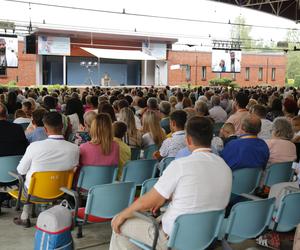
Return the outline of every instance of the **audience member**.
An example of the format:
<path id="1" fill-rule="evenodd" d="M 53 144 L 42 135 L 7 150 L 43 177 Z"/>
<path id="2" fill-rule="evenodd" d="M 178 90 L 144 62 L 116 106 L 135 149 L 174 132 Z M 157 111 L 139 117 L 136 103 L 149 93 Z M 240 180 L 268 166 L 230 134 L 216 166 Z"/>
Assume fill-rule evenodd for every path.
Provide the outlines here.
<path id="1" fill-rule="evenodd" d="M 257 104 L 252 107 L 252 113 L 258 116 L 261 120 L 261 130 L 259 134 L 258 133 L 258 137 L 262 139 L 267 140 L 271 138 L 272 128 L 272 122 L 266 119 L 267 111 L 267 110 L 264 106 L 260 105 Z"/>
<path id="2" fill-rule="evenodd" d="M 2 156 L 23 155 L 28 145 L 28 142 L 25 136 L 23 129 L 20 125 L 12 123 L 8 121 L 7 120 L 8 112 L 5 105 L 1 103 L 0 104 L 0 132 L 1 130 L 0 137 L 0 156 Z"/>
<path id="3" fill-rule="evenodd" d="M 224 109 L 220 106 L 220 97 L 215 95 L 216 96 L 212 96 L 211 101 L 212 107 L 209 111 L 209 116 L 213 119 L 215 123 L 223 123 L 225 122 L 227 118 L 227 114 Z"/>
<path id="4" fill-rule="evenodd" d="M 26 193 L 29 187 L 32 173 L 46 171 L 64 171 L 72 169 L 78 165 L 79 151 L 77 146 L 64 140 L 62 133 L 63 124 L 62 123 L 62 116 L 56 112 L 49 112 L 44 115 L 43 121 L 48 138 L 48 139 L 31 143 L 28 147 L 17 168 L 18 173 L 22 175 L 26 175 L 24 186 L 24 192 Z M 26 203 L 23 207 L 23 211 L 20 217 L 14 218 L 14 223 L 18 225 L 22 225 L 26 227 L 30 227 L 31 223 L 30 224 L 29 213 L 32 206 Z"/>
<path id="5" fill-rule="evenodd" d="M 125 143 L 124 143 L 122 139 L 123 139 L 127 131 L 127 127 L 125 123 L 123 122 L 118 121 L 113 123 L 114 137 L 114 141 L 118 143 L 119 147 L 119 155 L 118 174 L 118 180 L 122 180 L 121 179 L 123 168 L 127 161 L 129 161 L 131 158 L 131 150 L 129 146 Z"/>
<path id="6" fill-rule="evenodd" d="M 159 103 L 159 108 L 161 115 L 162 118 L 160 122 L 161 127 L 163 128 L 166 134 L 169 134 L 171 132 L 170 125 L 170 118 L 169 118 L 171 111 L 171 104 L 167 101 L 163 101 Z"/>
<path id="7" fill-rule="evenodd" d="M 27 124 L 31 123 L 32 119 L 27 117 L 25 112 L 21 109 L 17 109 L 19 110 L 16 110 L 14 117 L 15 118 L 13 122 L 13 123 L 18 124 L 29 123 Z"/>
<path id="8" fill-rule="evenodd" d="M 233 124 L 231 123 L 225 123 L 220 130 L 220 137 L 223 141 L 224 145 L 224 148 L 228 142 L 229 143 L 232 140 L 234 140 L 238 138 L 236 134 L 235 136 L 235 129 Z"/>
<path id="9" fill-rule="evenodd" d="M 262 168 L 266 167 L 269 157 L 269 150 L 267 145 L 264 140 L 258 138 L 257 136 L 260 132 L 261 124 L 260 118 L 252 114 L 244 117 L 241 123 L 241 136 L 237 139 L 233 140 L 226 144 L 223 151 L 221 152 L 221 156 L 230 167 L 233 171 L 238 169 L 245 168 Z"/>
<path id="10" fill-rule="evenodd" d="M 186 131 L 188 148 L 193 152 L 190 156 L 171 162 L 169 166 L 152 189 L 126 209 L 113 218 L 112 223 L 113 232 L 110 245 L 110 250 L 119 249 L 135 249 L 134 245 L 130 242 L 126 236 L 130 236 L 146 244 L 151 245 L 154 237 L 151 223 L 137 218 L 132 218 L 134 211 L 146 211 L 151 210 L 154 214 L 168 199 L 171 202 L 162 217 L 162 227 L 159 232 L 158 249 L 167 249 L 168 238 L 171 234 L 174 222 L 178 216 L 182 214 L 223 209 L 227 206 L 231 192 L 232 178 L 231 171 L 222 159 L 210 151 L 210 145 L 213 134 L 213 129 L 212 124 L 208 119 L 201 117 L 193 117 L 187 123 Z"/>
<path id="11" fill-rule="evenodd" d="M 41 108 L 40 109 L 36 109 L 32 114 L 32 123 L 33 129 L 30 133 L 26 133 L 26 137 L 30 144 L 31 143 L 37 141 L 39 141 L 44 140 L 48 138 L 48 136 L 46 132 L 44 126 L 43 119 L 44 115 L 48 112 L 45 109 Z"/>

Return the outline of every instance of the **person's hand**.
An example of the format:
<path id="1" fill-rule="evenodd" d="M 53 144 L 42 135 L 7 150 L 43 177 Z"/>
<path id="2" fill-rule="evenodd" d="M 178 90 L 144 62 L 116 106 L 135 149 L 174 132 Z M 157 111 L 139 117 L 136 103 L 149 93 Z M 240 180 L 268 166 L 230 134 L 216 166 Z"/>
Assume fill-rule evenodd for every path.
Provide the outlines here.
<path id="1" fill-rule="evenodd" d="M 157 160 L 160 160 L 161 158 L 160 152 L 158 151 L 156 151 L 154 152 L 152 157 Z"/>
<path id="2" fill-rule="evenodd" d="M 126 221 L 126 219 L 122 214 L 122 213 L 118 214 L 113 218 L 113 219 L 111 223 L 112 228 L 115 233 L 120 234 L 120 228 L 122 224 Z"/>

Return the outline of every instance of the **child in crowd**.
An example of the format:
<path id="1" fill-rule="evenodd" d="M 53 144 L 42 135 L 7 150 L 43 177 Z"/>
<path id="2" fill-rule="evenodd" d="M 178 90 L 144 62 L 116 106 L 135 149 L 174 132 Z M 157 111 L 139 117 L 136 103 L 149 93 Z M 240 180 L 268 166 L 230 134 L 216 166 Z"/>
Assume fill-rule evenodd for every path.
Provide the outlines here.
<path id="1" fill-rule="evenodd" d="M 119 147 L 119 163 L 118 176 L 118 180 L 120 180 L 122 175 L 122 172 L 123 168 L 127 161 L 129 161 L 131 158 L 131 150 L 129 146 L 125 143 L 122 140 L 126 133 L 127 129 L 127 127 L 125 123 L 123 122 L 115 122 L 113 123 L 114 137 L 114 141 L 118 143 Z"/>
<path id="2" fill-rule="evenodd" d="M 47 110 L 40 108 L 41 109 L 36 109 L 32 114 L 32 125 L 33 129 L 30 133 L 26 133 L 26 137 L 30 144 L 31 143 L 36 141 L 40 141 L 48 138 L 48 136 L 44 128 L 43 118 L 44 116 L 47 112 Z"/>

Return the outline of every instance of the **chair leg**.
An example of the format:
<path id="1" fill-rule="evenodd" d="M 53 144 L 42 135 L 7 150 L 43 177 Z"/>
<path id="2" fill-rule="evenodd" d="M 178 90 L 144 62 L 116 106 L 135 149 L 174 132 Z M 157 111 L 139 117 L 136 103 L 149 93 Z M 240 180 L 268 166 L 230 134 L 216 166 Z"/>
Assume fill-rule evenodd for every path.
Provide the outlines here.
<path id="1" fill-rule="evenodd" d="M 77 238 L 82 238 L 83 237 L 82 230 L 82 226 L 84 226 L 80 223 L 81 224 L 78 224 L 77 234 Z"/>

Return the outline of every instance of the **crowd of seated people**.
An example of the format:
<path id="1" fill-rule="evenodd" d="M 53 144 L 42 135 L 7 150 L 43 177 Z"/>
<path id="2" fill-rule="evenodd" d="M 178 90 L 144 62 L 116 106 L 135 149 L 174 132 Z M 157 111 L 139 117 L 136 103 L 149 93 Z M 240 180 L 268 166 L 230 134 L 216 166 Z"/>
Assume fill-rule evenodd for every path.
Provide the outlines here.
<path id="1" fill-rule="evenodd" d="M 210 210 L 212 207 L 225 208 L 230 196 L 232 172 L 244 168 L 266 168 L 272 164 L 283 162 L 294 162 L 295 172 L 299 174 L 300 133 L 299 102 L 300 92 L 293 88 L 253 87 L 237 89 L 200 87 L 192 89 L 162 87 L 158 88 L 149 87 L 112 89 L 108 88 L 93 87 L 82 89 L 72 89 L 64 88 L 50 92 L 46 89 L 28 88 L 17 90 L 0 89 L 0 156 L 24 155 L 17 169 L 19 174 L 26 175 L 25 187 L 29 186 L 31 176 L 33 172 L 54 170 L 59 171 L 74 169 L 76 182 L 81 168 L 88 166 L 118 166 L 118 180 L 121 179 L 123 166 L 131 159 L 131 148 L 138 148 L 144 150 L 153 145 L 157 148 L 152 157 L 159 161 L 167 157 L 176 158 L 162 175 L 153 190 L 115 218 L 112 223 L 114 231 L 111 249 L 121 249 L 129 244 L 126 239 L 114 233 L 126 233 L 131 227 L 130 223 L 141 223 L 131 218 L 133 211 L 141 211 L 160 206 L 172 196 L 173 200 L 162 221 L 162 231 L 169 236 L 175 219 L 180 213 Z M 24 206 L 22 215 L 14 220 L 17 225 L 30 226 L 29 214 L 30 208 Z M 166 239 L 162 237 L 161 246 L 165 247 Z M 142 230 L 147 230 L 148 225 L 141 225 Z M 207 200 L 217 202 L 209 205 Z M 294 186 L 299 187 L 298 181 Z M 195 189 L 202 190 L 196 193 Z"/>

